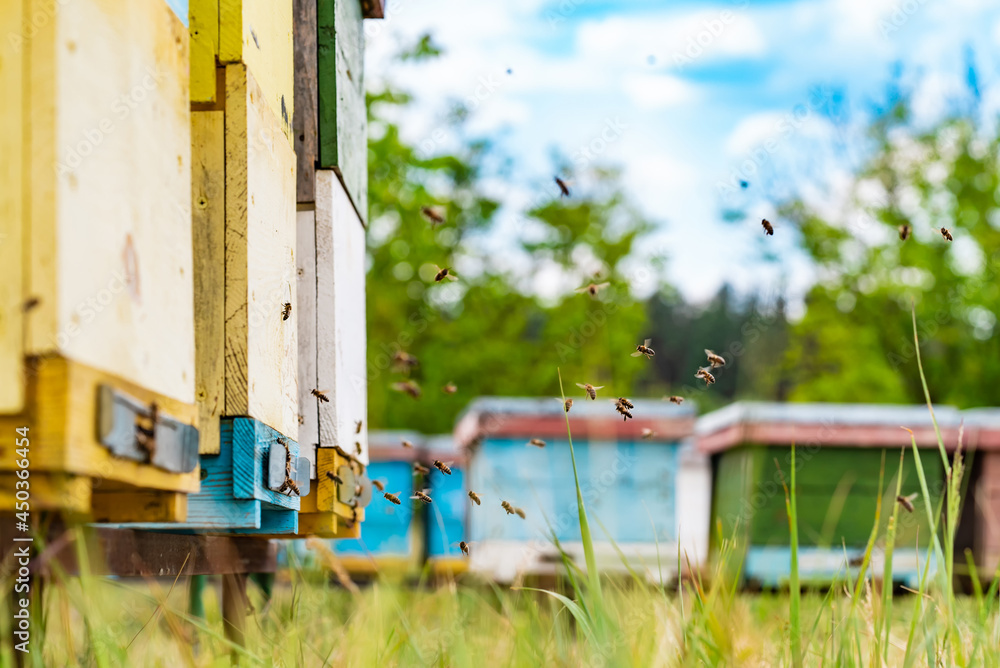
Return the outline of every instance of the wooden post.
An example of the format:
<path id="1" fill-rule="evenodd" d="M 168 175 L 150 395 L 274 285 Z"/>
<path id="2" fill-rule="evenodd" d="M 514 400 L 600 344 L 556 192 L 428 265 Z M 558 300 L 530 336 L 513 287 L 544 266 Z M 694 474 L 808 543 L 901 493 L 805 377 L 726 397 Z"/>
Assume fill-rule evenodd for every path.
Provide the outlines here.
<path id="1" fill-rule="evenodd" d="M 225 637 L 239 648 L 246 648 L 245 633 L 247 600 L 246 591 L 246 575 L 242 573 L 223 574 L 222 593 L 222 613 Z M 230 655 L 232 665 L 240 665 L 241 661 L 240 649 L 232 648 Z"/>

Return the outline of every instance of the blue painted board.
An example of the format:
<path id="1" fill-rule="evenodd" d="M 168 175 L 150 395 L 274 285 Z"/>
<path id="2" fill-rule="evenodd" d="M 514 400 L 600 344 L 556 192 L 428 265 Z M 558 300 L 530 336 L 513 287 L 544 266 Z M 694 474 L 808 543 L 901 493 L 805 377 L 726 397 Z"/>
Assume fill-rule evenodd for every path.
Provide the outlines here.
<path id="1" fill-rule="evenodd" d="M 424 505 L 420 502 L 409 499 L 414 490 L 412 464 L 405 461 L 389 462 L 371 462 L 367 471 L 370 478 L 382 480 L 388 493 L 399 492 L 400 506 L 394 505 L 379 494 L 374 495 L 372 501 L 365 509 L 365 519 L 361 526 L 361 539 L 343 539 L 332 541 L 332 548 L 335 553 L 346 555 L 400 556 L 407 557 L 414 556 L 414 511 L 420 511 L 416 504 Z"/>
<path id="2" fill-rule="evenodd" d="M 496 439 L 488 438 L 473 452 L 469 467 L 469 488 L 483 496 L 483 506 L 469 514 L 469 533 L 473 541 L 498 540 L 542 540 L 547 543 L 553 529 L 561 541 L 580 541 L 580 536 L 575 489 L 568 441 L 552 441 L 543 449 L 525 446 L 526 439 Z M 582 495 L 590 517 L 595 540 L 611 539 L 620 544 L 676 541 L 676 481 L 679 443 L 634 441 L 618 442 L 581 442 L 574 442 Z M 508 514 L 499 506 L 503 499 L 527 512 L 527 520 Z"/>
<path id="3" fill-rule="evenodd" d="M 849 575 L 853 581 L 857 581 L 859 566 L 845 566 L 845 558 L 848 563 L 861 563 L 866 548 L 826 548 L 801 546 L 798 554 L 800 580 L 803 584 L 815 586 L 829 585 L 835 582 L 841 582 Z M 742 570 L 744 578 L 765 587 L 774 588 L 787 586 L 789 582 L 791 552 L 789 547 L 775 546 L 753 546 L 748 549 Z M 912 550 L 902 551 L 897 546 L 893 561 L 893 581 L 917 590 L 927 554 L 926 549 L 919 550 L 919 555 Z M 927 577 L 932 580 L 937 572 L 937 559 L 932 555 Z M 881 565 L 875 571 L 881 573 Z"/>
<path id="4" fill-rule="evenodd" d="M 285 445 L 278 442 L 280 438 L 292 453 L 293 462 L 297 462 L 300 448 L 296 442 L 283 436 L 272 428 L 257 420 L 249 418 L 222 419 L 220 437 L 223 442 L 228 441 L 232 442 L 233 497 L 239 499 L 254 499 L 266 502 L 278 507 L 299 511 L 301 499 L 296 495 L 283 494 L 269 489 L 266 472 L 268 456 L 272 447 L 285 449 Z"/>
<path id="5" fill-rule="evenodd" d="M 467 494 L 464 471 L 452 465 L 452 475 L 447 475 L 436 469 L 431 471 L 429 478 L 430 495 L 434 502 L 425 509 L 428 557 L 464 557 L 458 543 L 466 538 L 466 516 L 472 503 Z"/>

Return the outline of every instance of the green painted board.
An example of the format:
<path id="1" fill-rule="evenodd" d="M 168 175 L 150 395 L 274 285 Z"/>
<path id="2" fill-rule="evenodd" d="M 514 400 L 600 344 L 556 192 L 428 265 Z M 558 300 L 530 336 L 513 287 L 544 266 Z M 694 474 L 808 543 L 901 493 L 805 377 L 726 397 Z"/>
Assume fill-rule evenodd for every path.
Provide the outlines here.
<path id="1" fill-rule="evenodd" d="M 363 76 L 363 51 L 364 39 L 361 3 L 357 0 L 318 0 L 317 11 L 318 116 L 319 145 L 318 167 L 337 171 L 362 221 L 367 218 L 367 120 Z"/>
<path id="2" fill-rule="evenodd" d="M 874 522 L 878 490 L 878 481 L 882 449 L 824 447 L 813 452 L 803 449 L 797 452 L 799 467 L 797 477 L 800 544 L 804 546 L 836 546 L 861 547 L 867 543 Z M 732 537 L 739 525 L 739 536 L 748 538 L 751 545 L 786 545 L 789 541 L 788 524 L 783 491 L 774 461 L 779 461 L 785 480 L 789 480 L 789 447 L 744 445 L 719 455 L 713 502 L 713 526 L 720 521 L 724 537 Z M 919 535 L 920 545 L 926 545 L 929 530 L 924 509 L 918 504 L 913 515 L 901 509 L 896 545 L 914 546 Z M 899 451 L 887 449 L 882 516 L 880 531 L 882 536 L 894 503 L 895 476 L 899 461 Z M 943 488 L 943 470 L 937 452 L 929 450 L 923 453 L 922 462 L 934 504 Z M 913 457 L 908 452 L 903 469 L 903 494 L 919 490 L 919 482 Z"/>

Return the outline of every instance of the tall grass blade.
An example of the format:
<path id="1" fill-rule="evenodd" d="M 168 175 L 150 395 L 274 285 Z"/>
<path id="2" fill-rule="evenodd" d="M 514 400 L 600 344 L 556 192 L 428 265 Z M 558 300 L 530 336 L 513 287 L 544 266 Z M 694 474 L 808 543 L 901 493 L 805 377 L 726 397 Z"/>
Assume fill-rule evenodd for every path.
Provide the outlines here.
<path id="1" fill-rule="evenodd" d="M 801 625 L 800 614 L 801 596 L 798 561 L 798 531 L 796 497 L 796 477 L 795 446 L 794 441 L 791 445 L 790 474 L 790 489 L 785 483 L 783 474 L 777 460 L 775 462 L 784 488 L 786 509 L 789 524 L 790 538 L 790 564 L 789 585 L 790 645 L 793 667 L 798 668 L 802 667 Z"/>

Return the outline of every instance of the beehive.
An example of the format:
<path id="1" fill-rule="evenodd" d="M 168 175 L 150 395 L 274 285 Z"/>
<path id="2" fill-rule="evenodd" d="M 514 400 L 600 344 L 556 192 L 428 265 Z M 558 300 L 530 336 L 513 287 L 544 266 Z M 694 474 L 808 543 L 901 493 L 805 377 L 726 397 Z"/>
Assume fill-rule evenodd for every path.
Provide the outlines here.
<path id="1" fill-rule="evenodd" d="M 796 443 L 799 568 L 803 581 L 822 584 L 859 566 L 874 523 L 881 463 L 885 455 L 885 474 L 881 536 L 895 499 L 895 478 L 901 449 L 905 448 L 902 489 L 904 496 L 920 490 L 908 434 L 900 426 L 912 429 L 919 447 L 924 449 L 921 461 L 935 504 L 943 489 L 943 468 L 927 406 L 902 406 L 834 404 L 790 404 L 741 402 L 702 417 L 697 424 L 698 449 L 713 456 L 715 475 L 711 525 L 721 525 L 722 537 L 739 543 L 744 577 L 750 582 L 769 587 L 786 584 L 790 566 L 789 530 L 782 480 L 789 481 L 791 443 Z M 915 587 L 920 574 L 916 547 L 919 541 L 922 562 L 930 533 L 923 510 L 900 513 L 893 564 L 894 578 Z M 934 410 L 946 444 L 953 448 L 957 441 L 959 414 L 954 408 L 938 407 Z M 878 549 L 873 557 L 876 572 L 882 572 L 882 552 Z"/>
<path id="2" fill-rule="evenodd" d="M 971 492 L 966 499 L 966 513 L 972 512 L 973 551 L 981 579 L 989 583 L 1000 564 L 1000 408 L 981 408 L 963 411 L 962 417 L 965 427 L 964 445 L 970 453 L 966 458 L 972 462 L 972 466 L 967 468 L 967 475 L 971 476 L 968 487 Z"/>
<path id="3" fill-rule="evenodd" d="M 33 507 L 88 513 L 95 509 L 122 519 L 142 517 L 146 506 L 155 517 L 184 516 L 182 493 L 197 490 L 196 432 L 183 427 L 195 422 L 195 381 L 191 233 L 191 131 L 188 95 L 188 37 L 184 22 L 164 0 L 142 0 L 114 6 L 101 0 L 54 4 L 35 0 L 5 4 L 0 17 L 9 46 L 0 65 L 0 82 L 9 99 L 0 136 L 6 169 L 0 205 L 4 212 L 0 283 L 5 296 L 0 324 L 0 408 L 5 428 L 30 427 Z M 132 439 L 125 432 L 151 427 L 154 404 L 158 423 L 155 441 Z M 0 446 L 5 470 L 15 460 L 6 443 Z"/>
<path id="4" fill-rule="evenodd" d="M 695 567 L 707 557 L 710 478 L 707 460 L 693 448 L 694 409 L 688 404 L 677 406 L 660 401 L 634 400 L 633 419 L 624 422 L 607 397 L 593 402 L 577 395 L 569 417 L 583 498 L 589 515 L 598 564 L 602 571 L 626 572 L 625 563 L 651 581 L 665 582 L 677 578 L 677 559 L 662 560 L 658 569 L 656 553 L 677 555 L 679 549 Z M 453 434 L 458 445 L 468 451 L 467 486 L 482 496 L 483 506 L 469 509 L 468 536 L 473 545 L 469 570 L 504 582 L 523 574 L 554 574 L 563 570 L 558 551 L 549 538 L 551 529 L 577 564 L 584 564 L 576 503 L 576 494 L 562 404 L 551 399 L 481 398 L 474 401 L 460 419 Z M 501 500 L 523 509 L 527 519 L 505 513 Z M 544 449 L 527 445 L 532 437 L 547 441 Z"/>
<path id="5" fill-rule="evenodd" d="M 454 575 L 466 571 L 468 566 L 467 558 L 461 550 L 460 542 L 466 540 L 468 514 L 472 509 L 466 482 L 466 453 L 457 449 L 452 434 L 427 437 L 421 458 L 430 471 L 428 482 L 429 494 L 434 502 L 425 508 L 425 521 L 427 560 L 433 573 Z M 447 474 L 432 465 L 436 459 L 450 468 L 451 473 Z"/>

